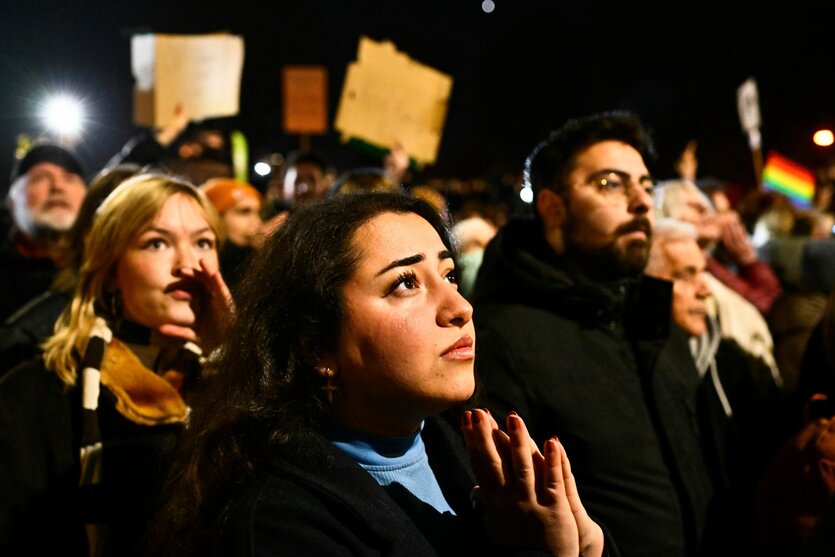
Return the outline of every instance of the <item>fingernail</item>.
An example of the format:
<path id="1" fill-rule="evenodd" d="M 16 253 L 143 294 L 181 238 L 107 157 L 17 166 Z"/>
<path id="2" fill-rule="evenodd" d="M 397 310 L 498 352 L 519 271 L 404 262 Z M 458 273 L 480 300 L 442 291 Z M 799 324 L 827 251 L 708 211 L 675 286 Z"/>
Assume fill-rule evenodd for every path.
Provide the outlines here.
<path id="1" fill-rule="evenodd" d="M 558 440 L 556 437 L 553 437 L 547 441 L 545 445 L 545 449 L 547 453 L 552 454 L 556 453 Z"/>
<path id="2" fill-rule="evenodd" d="M 465 426 L 469 427 L 472 423 L 472 413 L 469 411 L 465 411 L 462 416 L 462 420 Z"/>
<path id="3" fill-rule="evenodd" d="M 518 421 L 519 417 L 518 416 L 515 412 L 512 412 L 509 417 L 508 422 L 508 426 L 512 432 L 517 430 L 519 426 Z"/>

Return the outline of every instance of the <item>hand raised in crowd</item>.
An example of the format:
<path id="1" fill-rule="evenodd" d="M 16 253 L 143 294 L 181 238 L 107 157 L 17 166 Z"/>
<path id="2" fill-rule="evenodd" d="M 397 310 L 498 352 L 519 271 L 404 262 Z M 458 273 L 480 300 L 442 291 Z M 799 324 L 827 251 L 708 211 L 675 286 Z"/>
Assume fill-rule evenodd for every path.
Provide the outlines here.
<path id="1" fill-rule="evenodd" d="M 384 158 L 383 164 L 386 177 L 396 184 L 401 183 L 409 165 L 410 158 L 407 150 L 403 144 L 399 141 L 394 141 L 389 152 Z"/>
<path id="2" fill-rule="evenodd" d="M 180 270 L 181 278 L 194 280 L 201 286 L 204 292 L 203 301 L 201 309 L 202 315 L 197 321 L 197 325 L 185 326 L 171 323 L 163 325 L 159 328 L 159 332 L 164 335 L 171 336 L 194 342 L 201 347 L 204 353 L 209 353 L 221 343 L 234 315 L 234 302 L 230 291 L 223 278 L 219 269 L 212 269 L 207 266 L 205 259 L 200 258 L 199 262 L 200 268 L 196 269 L 184 267 Z"/>
<path id="3" fill-rule="evenodd" d="M 734 262 L 740 265 L 749 265 L 757 260 L 758 256 L 738 213 L 732 210 L 728 210 L 718 215 L 721 228 L 721 234 L 720 239 L 728 254 L 732 258 Z"/>
<path id="4" fill-rule="evenodd" d="M 602 529 L 588 516 L 580 500 L 565 450 L 556 438 L 546 441 L 541 452 L 531 438 L 522 418 L 514 413 L 507 417 L 507 434 L 501 430 L 488 411 L 477 409 L 463 413 L 462 426 L 465 440 L 478 481 L 477 494 L 484 507 L 487 531 L 493 534 L 495 541 L 513 547 L 545 549 L 555 556 L 601 556 L 603 551 L 604 541 Z"/>
<path id="5" fill-rule="evenodd" d="M 165 122 L 160 128 L 156 130 L 155 137 L 158 143 L 164 147 L 166 147 L 173 143 L 176 138 L 185 130 L 190 120 L 190 118 L 187 111 L 182 103 L 176 103 L 174 111 L 170 119 Z"/>

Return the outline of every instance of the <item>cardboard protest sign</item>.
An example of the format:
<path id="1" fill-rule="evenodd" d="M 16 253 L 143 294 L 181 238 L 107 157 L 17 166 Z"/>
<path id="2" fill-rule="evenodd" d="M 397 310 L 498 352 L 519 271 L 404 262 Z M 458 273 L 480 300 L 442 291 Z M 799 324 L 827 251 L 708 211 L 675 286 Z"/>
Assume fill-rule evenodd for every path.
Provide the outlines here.
<path id="1" fill-rule="evenodd" d="M 328 131 L 327 113 L 327 89 L 328 81 L 326 68 L 319 66 L 286 66 L 282 69 L 283 85 L 284 131 L 288 133 L 311 134 L 320 134 Z"/>
<path id="2" fill-rule="evenodd" d="M 348 67 L 334 126 L 341 134 L 344 141 L 353 138 L 385 148 L 398 141 L 404 145 L 412 158 L 421 163 L 431 163 L 436 160 L 447 112 L 447 108 L 453 80 L 450 76 L 413 60 L 407 55 L 397 50 L 392 42 L 376 42 L 361 36 L 357 59 Z"/>
<path id="3" fill-rule="evenodd" d="M 132 71 L 136 81 L 134 93 L 134 121 L 140 125 L 158 127 L 170 120 L 178 104 L 182 105 L 191 120 L 235 116 L 239 110 L 239 94 L 244 55 L 244 46 L 242 37 L 227 34 L 185 35 L 144 34 L 133 36 L 131 42 Z"/>

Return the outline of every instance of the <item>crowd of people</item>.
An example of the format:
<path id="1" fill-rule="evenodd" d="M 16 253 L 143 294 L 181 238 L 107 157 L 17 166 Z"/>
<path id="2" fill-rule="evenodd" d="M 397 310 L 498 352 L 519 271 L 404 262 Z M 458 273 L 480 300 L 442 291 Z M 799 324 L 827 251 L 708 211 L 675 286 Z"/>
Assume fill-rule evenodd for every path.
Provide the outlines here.
<path id="1" fill-rule="evenodd" d="M 260 186 L 240 178 L 228 160 L 206 155 L 224 150 L 223 135 L 191 127 L 179 109 L 168 126 L 135 138 L 91 178 L 71 149 L 56 142 L 37 143 L 15 162 L 6 197 L 8 223 L 0 246 L 0 553 L 88 555 L 493 555 L 616 556 L 833 555 L 835 545 L 835 279 L 832 188 L 824 170 L 813 211 L 796 211 L 785 198 L 756 190 L 731 202 L 731 190 L 697 179 L 694 151 L 688 147 L 686 173 L 660 181 L 652 172 L 656 148 L 641 121 L 627 112 L 606 112 L 569 120 L 532 149 L 519 174 L 534 198 L 526 214 L 484 194 L 470 195 L 414 173 L 403 145 L 395 144 L 380 165 L 335 172 L 318 152 L 287 155 L 277 179 Z"/>

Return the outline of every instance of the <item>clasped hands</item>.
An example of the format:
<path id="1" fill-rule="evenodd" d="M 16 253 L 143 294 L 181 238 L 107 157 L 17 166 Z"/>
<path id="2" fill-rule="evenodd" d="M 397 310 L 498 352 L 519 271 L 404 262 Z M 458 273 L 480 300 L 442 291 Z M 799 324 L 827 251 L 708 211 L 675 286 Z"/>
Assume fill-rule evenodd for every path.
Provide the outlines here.
<path id="1" fill-rule="evenodd" d="M 558 557 L 569 556 L 600 557 L 603 552 L 604 541 L 602 529 L 587 514 L 580 499 L 565 450 L 555 437 L 544 442 L 541 452 L 532 439 L 522 418 L 513 412 L 507 417 L 507 433 L 503 432 L 488 411 L 477 409 L 464 412 L 462 419 L 462 430 L 478 482 L 476 493 L 484 509 L 487 531 L 497 543 L 513 547 L 545 550 Z"/>

